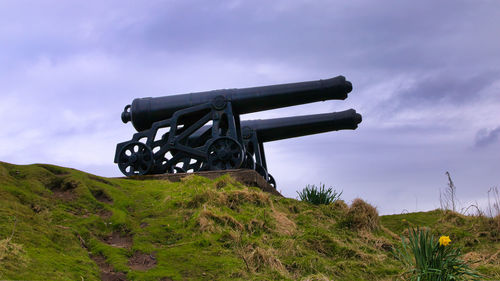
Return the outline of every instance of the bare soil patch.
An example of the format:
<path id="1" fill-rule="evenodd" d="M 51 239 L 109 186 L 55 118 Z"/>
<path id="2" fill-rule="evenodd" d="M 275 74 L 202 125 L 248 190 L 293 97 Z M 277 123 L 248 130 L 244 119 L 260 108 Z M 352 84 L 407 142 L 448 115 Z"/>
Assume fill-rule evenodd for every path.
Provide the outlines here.
<path id="1" fill-rule="evenodd" d="M 99 210 L 97 214 L 103 219 L 107 219 L 111 218 L 112 214 L 113 215 L 112 211 L 106 210 L 107 209 L 102 209 L 100 210 Z"/>
<path id="2" fill-rule="evenodd" d="M 98 256 L 91 256 L 91 259 L 94 260 L 100 269 L 101 273 L 100 276 L 102 281 L 127 281 L 126 274 L 122 272 L 116 272 L 112 266 L 106 262 L 105 258 L 100 255 L 96 255 Z"/>
<path id="3" fill-rule="evenodd" d="M 127 248 L 127 249 L 131 248 L 131 247 L 133 243 L 133 236 L 131 235 L 124 235 L 120 233 L 116 232 L 113 232 L 112 234 L 104 238 L 102 241 L 107 244 L 114 247 L 121 248 Z"/>
<path id="4" fill-rule="evenodd" d="M 139 270 L 144 271 L 153 268 L 157 263 L 157 261 L 154 255 L 154 253 L 152 254 L 148 254 L 137 251 L 136 251 L 133 256 L 129 259 L 129 267 L 134 270 Z"/>
<path id="5" fill-rule="evenodd" d="M 75 199 L 77 196 L 76 194 L 70 191 L 54 191 L 53 193 L 55 198 L 61 199 L 66 201 L 70 201 Z"/>

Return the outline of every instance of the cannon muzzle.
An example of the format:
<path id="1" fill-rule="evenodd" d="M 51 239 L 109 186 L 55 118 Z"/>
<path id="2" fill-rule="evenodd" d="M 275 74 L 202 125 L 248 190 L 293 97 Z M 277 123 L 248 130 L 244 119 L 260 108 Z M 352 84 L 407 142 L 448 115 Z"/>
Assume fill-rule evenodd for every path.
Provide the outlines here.
<path id="1" fill-rule="evenodd" d="M 225 89 L 210 91 L 176 95 L 151 98 L 152 97 L 144 98 L 134 99 L 131 105 L 127 105 L 124 110 L 121 117 L 124 124 L 131 120 L 137 131 L 142 131 L 150 128 L 154 122 L 170 118 L 176 111 L 202 104 L 213 102 L 218 97 L 223 103 L 230 102 L 235 115 L 255 112 L 303 104 L 334 99 L 342 100 L 347 98 L 347 94 L 352 91 L 352 84 L 342 76 L 338 76 L 333 78 L 322 80 L 257 87 L 236 89 Z"/>

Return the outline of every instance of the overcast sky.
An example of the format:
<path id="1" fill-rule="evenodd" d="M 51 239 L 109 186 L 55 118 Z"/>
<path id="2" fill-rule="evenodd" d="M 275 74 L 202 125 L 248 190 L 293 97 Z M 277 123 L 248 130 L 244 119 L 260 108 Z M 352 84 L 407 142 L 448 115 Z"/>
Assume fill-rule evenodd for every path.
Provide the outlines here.
<path id="1" fill-rule="evenodd" d="M 446 171 L 450 171 L 463 206 L 476 202 L 485 206 L 488 188 L 500 185 L 500 2 L 496 0 L 444 1 L 371 1 L 367 0 L 325 1 L 286 0 L 270 1 L 42 1 L 0 0 L 0 161 L 18 164 L 48 163 L 70 167 L 103 176 L 121 176 L 120 170 L 113 162 L 116 144 L 130 139 L 135 131 L 130 123 L 124 125 L 119 118 L 123 107 L 137 97 L 158 96 L 226 88 L 235 88 L 324 79 L 343 74 L 353 85 L 353 90 L 346 101 L 331 101 L 245 115 L 244 119 L 268 118 L 338 111 L 354 108 L 363 115 L 363 121 L 355 131 L 341 131 L 274 142 L 265 145 L 269 169 L 278 182 L 278 189 L 287 197 L 297 197 L 296 191 L 307 185 L 323 183 L 343 192 L 343 197 L 347 202 L 359 196 L 375 206 L 383 214 L 439 208 L 439 191 L 447 185 Z"/>

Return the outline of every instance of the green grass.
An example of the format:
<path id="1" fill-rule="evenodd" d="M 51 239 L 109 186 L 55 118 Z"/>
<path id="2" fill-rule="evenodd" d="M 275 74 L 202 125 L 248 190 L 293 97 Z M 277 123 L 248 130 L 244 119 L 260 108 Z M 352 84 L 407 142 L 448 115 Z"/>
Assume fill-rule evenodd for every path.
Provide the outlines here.
<path id="1" fill-rule="evenodd" d="M 406 230 L 410 226 L 431 227 L 436 225 L 439 221 L 442 215 L 442 210 L 436 210 L 428 212 L 420 212 L 391 215 L 381 216 L 381 223 L 392 231 L 399 234 Z"/>
<path id="2" fill-rule="evenodd" d="M 400 242 L 394 233 L 404 229 L 399 217 L 381 217 L 383 227 L 371 230 L 350 228 L 343 221 L 350 208 L 343 203 L 316 206 L 292 199 L 277 197 L 263 192 L 258 188 L 244 186 L 227 176 L 212 180 L 191 175 L 179 183 L 157 180 L 144 181 L 102 178 L 72 169 L 40 164 L 20 166 L 0 162 L 0 279 L 45 280 L 101 280 L 101 269 L 92 257 L 102 257 L 108 265 L 106 269 L 124 273 L 128 280 L 243 280 L 384 280 L 398 278 L 405 268 L 391 255 L 391 247 Z M 147 269 L 137 269 L 129 263 L 138 252 L 154 258 L 154 263 Z M 479 236 L 481 246 L 468 247 L 479 254 L 490 253 L 499 243 Z M 496 260 L 479 264 L 479 269 L 495 276 L 498 271 L 495 267 Z M 453 230 L 466 240 L 468 236 L 477 234 L 466 227 Z M 436 212 L 436 220 L 428 225 L 434 227 L 441 217 Z M 123 241 L 113 240 L 119 236 Z"/>

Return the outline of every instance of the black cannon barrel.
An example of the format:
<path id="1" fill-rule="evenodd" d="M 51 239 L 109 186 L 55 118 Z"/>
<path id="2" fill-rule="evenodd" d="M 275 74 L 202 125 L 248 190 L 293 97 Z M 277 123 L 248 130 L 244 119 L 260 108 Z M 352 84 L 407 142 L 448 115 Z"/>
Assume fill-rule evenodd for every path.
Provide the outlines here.
<path id="1" fill-rule="evenodd" d="M 345 111 L 320 114 L 289 117 L 268 119 L 258 119 L 241 121 L 242 135 L 249 135 L 254 131 L 257 133 L 259 142 L 267 142 L 315 134 L 333 131 L 344 130 L 349 129 L 353 130 L 357 128 L 358 124 L 362 122 L 362 116 L 353 109 L 345 110 Z M 192 141 L 198 138 L 205 132 L 211 129 L 209 126 L 204 126 L 202 129 L 194 133 L 190 138 Z"/>
<path id="2" fill-rule="evenodd" d="M 154 122 L 170 118 L 176 111 L 193 106 L 210 102 L 217 96 L 224 96 L 226 100 L 231 102 L 234 114 L 243 114 L 297 105 L 321 101 L 336 99 L 342 100 L 347 98 L 347 94 L 352 90 L 352 84 L 342 76 L 338 76 L 329 79 L 295 83 L 237 89 L 227 89 L 151 98 L 152 97 L 134 99 L 131 105 L 127 106 L 122 114 L 122 121 L 125 123 L 131 120 L 137 131 L 141 131 L 150 128 Z"/>
<path id="3" fill-rule="evenodd" d="M 358 125 L 362 120 L 362 116 L 353 109 L 345 110 L 345 111 L 321 114 L 280 118 L 261 120 L 249 120 L 241 122 L 242 129 L 244 134 L 247 127 L 252 130 L 256 131 L 259 142 L 267 142 L 315 134 L 332 131 L 348 129 L 356 129 Z"/>

